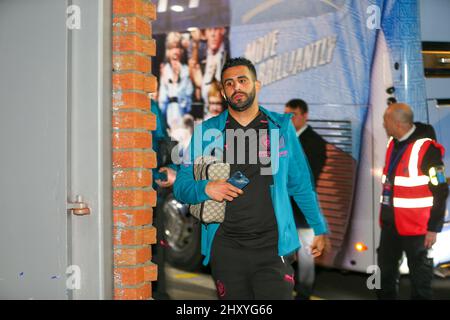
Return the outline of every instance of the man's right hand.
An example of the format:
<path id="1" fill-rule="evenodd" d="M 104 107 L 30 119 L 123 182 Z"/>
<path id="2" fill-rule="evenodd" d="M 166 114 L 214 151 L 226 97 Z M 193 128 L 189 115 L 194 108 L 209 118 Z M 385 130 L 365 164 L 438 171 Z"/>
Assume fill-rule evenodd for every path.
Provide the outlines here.
<path id="1" fill-rule="evenodd" d="M 243 194 L 243 191 L 227 182 L 226 182 L 225 178 L 221 180 L 211 181 L 206 185 L 205 191 L 208 196 L 213 200 L 220 202 L 225 201 L 223 200 L 231 201 L 238 196 Z"/>

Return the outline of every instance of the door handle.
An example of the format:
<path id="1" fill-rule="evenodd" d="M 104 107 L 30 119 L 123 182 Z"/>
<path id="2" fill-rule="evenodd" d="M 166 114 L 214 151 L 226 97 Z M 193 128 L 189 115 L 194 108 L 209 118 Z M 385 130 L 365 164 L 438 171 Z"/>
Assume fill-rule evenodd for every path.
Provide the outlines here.
<path id="1" fill-rule="evenodd" d="M 90 209 L 87 204 L 83 200 L 82 196 L 77 194 L 75 202 L 69 202 L 67 208 L 68 211 L 74 215 L 80 216 L 89 215 L 91 214 Z"/>

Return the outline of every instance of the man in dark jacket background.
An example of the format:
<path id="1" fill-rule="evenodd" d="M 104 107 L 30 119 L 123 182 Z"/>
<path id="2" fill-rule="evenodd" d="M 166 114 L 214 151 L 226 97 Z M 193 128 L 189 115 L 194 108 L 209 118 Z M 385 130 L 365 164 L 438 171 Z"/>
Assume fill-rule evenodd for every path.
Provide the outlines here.
<path id="1" fill-rule="evenodd" d="M 285 105 L 285 113 L 289 113 L 293 114 L 292 120 L 298 137 L 308 161 L 314 181 L 315 186 L 322 171 L 326 161 L 326 141 L 307 124 L 308 118 L 308 106 L 306 102 L 300 99 L 292 99 Z M 314 235 L 313 231 L 307 222 L 303 214 L 292 198 L 291 201 L 294 212 L 294 216 L 300 240 L 304 244 L 298 251 L 298 267 L 295 286 L 296 294 L 296 299 L 301 300 L 309 300 L 312 293 L 315 277 L 315 271 L 314 258 L 308 250 Z"/>

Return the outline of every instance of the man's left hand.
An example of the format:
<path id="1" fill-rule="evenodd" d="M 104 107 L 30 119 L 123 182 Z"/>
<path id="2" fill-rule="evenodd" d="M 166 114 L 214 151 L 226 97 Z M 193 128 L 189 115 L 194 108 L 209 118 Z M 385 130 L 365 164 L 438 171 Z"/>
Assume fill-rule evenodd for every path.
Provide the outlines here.
<path id="1" fill-rule="evenodd" d="M 326 239 L 325 235 L 319 235 L 314 237 L 313 242 L 311 246 L 311 253 L 314 258 L 321 256 L 325 248 L 326 244 Z"/>
<path id="2" fill-rule="evenodd" d="M 428 231 L 425 237 L 425 241 L 424 244 L 425 248 L 429 249 L 433 246 L 436 241 L 437 233 L 435 232 Z"/>
<path id="3" fill-rule="evenodd" d="M 160 186 L 160 187 L 167 188 L 171 187 L 174 184 L 176 177 L 177 172 L 172 169 L 167 167 L 163 167 L 161 168 L 160 168 L 159 172 L 166 172 L 167 176 L 167 180 L 163 181 L 158 179 L 159 180 L 155 180 L 156 184 Z"/>

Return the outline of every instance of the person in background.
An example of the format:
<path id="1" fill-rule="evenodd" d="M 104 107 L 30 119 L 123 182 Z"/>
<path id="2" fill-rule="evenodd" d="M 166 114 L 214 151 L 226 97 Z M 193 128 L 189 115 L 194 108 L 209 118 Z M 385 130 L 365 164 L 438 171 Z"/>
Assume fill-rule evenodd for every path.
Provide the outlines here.
<path id="1" fill-rule="evenodd" d="M 188 50 L 188 63 L 191 79 L 194 85 L 194 96 L 193 94 L 194 101 L 198 102 L 203 101 L 201 91 L 202 74 L 201 63 L 202 61 L 206 61 L 207 47 L 206 39 L 204 31 L 198 28 L 193 28 L 190 32 L 191 37 L 190 40 L 190 44 Z"/>
<path id="2" fill-rule="evenodd" d="M 292 121 L 296 130 L 296 134 L 302 146 L 310 167 L 314 184 L 315 186 L 322 171 L 327 158 L 326 153 L 326 141 L 307 124 L 308 118 L 308 106 L 306 102 L 300 99 L 292 99 L 285 104 L 285 113 L 293 114 Z M 304 244 L 297 252 L 297 277 L 295 277 L 296 283 L 295 288 L 297 300 L 309 300 L 313 291 L 315 276 L 315 269 L 314 258 L 309 249 L 314 237 L 314 232 L 308 224 L 301 210 L 297 205 L 291 196 L 291 200 L 298 233 L 301 243 Z"/>
<path id="3" fill-rule="evenodd" d="M 169 300 L 170 296 L 167 292 L 165 271 L 166 251 L 167 243 L 165 237 L 165 230 L 163 206 L 165 197 L 170 193 L 170 189 L 175 182 L 177 166 L 172 163 L 170 153 L 171 146 L 173 146 L 167 132 L 167 126 L 158 105 L 158 94 L 156 89 L 156 93 L 150 94 L 151 102 L 151 112 L 156 116 L 156 128 L 152 133 L 152 147 L 157 155 L 157 162 L 158 166 L 152 170 L 153 182 L 153 189 L 157 191 L 157 204 L 154 210 L 154 224 L 157 230 L 157 242 L 154 246 L 153 251 L 153 261 L 157 264 L 158 272 L 158 280 L 153 283 L 153 298 L 156 300 Z"/>
<path id="4" fill-rule="evenodd" d="M 201 47 L 200 42 L 200 37 L 196 35 L 193 39 L 194 50 L 192 52 L 191 62 L 189 63 L 191 76 L 196 88 L 200 88 L 201 97 L 206 105 L 204 111 L 206 114 L 208 107 L 208 92 L 213 81 L 220 81 L 222 67 L 228 58 L 228 54 L 225 42 L 226 29 L 223 27 L 205 28 L 204 35 L 207 44 L 206 51 L 206 56 L 204 60 L 200 60 L 201 56 L 199 51 Z"/>
<path id="5" fill-rule="evenodd" d="M 208 110 L 205 116 L 204 120 L 206 120 L 212 117 L 214 117 L 218 115 L 224 111 L 224 104 L 222 96 L 219 82 L 215 81 L 214 80 L 211 84 L 208 94 Z"/>
<path id="6" fill-rule="evenodd" d="M 381 277 L 381 288 L 377 289 L 377 295 L 379 299 L 398 299 L 399 265 L 404 251 L 406 255 L 410 273 L 411 287 L 411 299 L 432 299 L 433 260 L 428 253 L 436 241 L 437 234 L 442 230 L 446 207 L 446 201 L 448 194 L 448 187 L 443 160 L 444 150 L 443 146 L 436 142 L 434 130 L 429 125 L 413 122 L 413 112 L 407 104 L 401 103 L 394 103 L 389 105 L 384 114 L 384 127 L 389 138 L 382 178 L 382 189 L 380 213 L 380 225 L 381 229 L 380 242 L 377 251 L 377 259 Z"/>
<path id="7" fill-rule="evenodd" d="M 170 32 L 167 37 L 166 42 L 166 62 L 161 70 L 159 98 L 159 106 L 164 117 L 171 132 L 183 126 L 183 116 L 189 113 L 191 110 L 193 87 L 189 74 L 189 69 L 187 65 L 182 63 L 181 58 L 183 51 L 181 41 L 181 34 L 176 32 Z"/>

